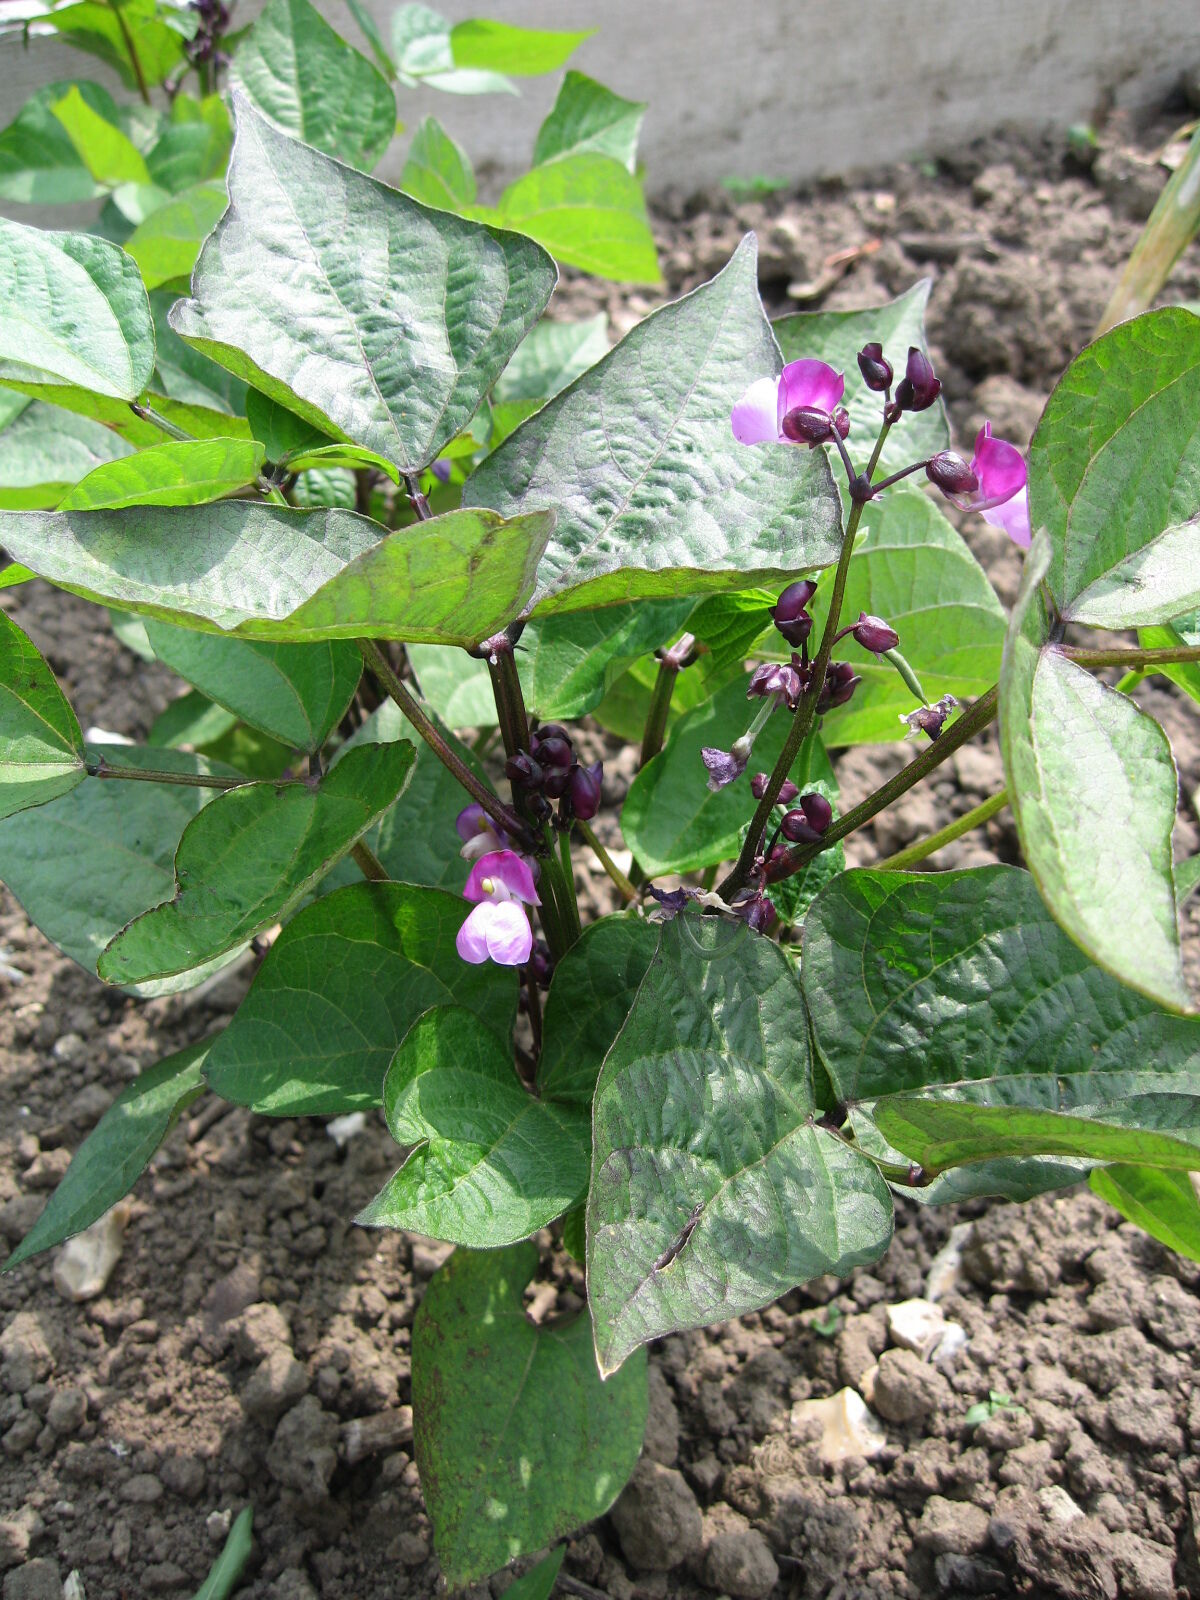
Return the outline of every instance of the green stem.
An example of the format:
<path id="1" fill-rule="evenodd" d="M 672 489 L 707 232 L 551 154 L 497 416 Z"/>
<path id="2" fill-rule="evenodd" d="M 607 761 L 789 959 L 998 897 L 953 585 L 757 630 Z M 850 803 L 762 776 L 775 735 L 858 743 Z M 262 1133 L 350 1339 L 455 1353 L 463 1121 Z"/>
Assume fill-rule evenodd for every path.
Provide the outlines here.
<path id="1" fill-rule="evenodd" d="M 565 889 L 561 879 L 561 871 L 558 860 L 551 847 L 548 854 L 541 857 L 541 872 L 539 884 L 543 928 L 554 960 L 559 961 L 575 941 L 571 934 L 569 917 L 564 906 Z"/>
<path id="2" fill-rule="evenodd" d="M 1093 648 L 1073 646 L 1058 646 L 1059 652 L 1080 666 L 1089 667 L 1101 667 L 1112 666 L 1152 670 L 1161 665 L 1200 662 L 1200 646 L 1172 646 L 1148 649 L 1138 648 Z"/>
<path id="3" fill-rule="evenodd" d="M 127 51 L 140 96 L 146 106 L 151 106 L 151 101 L 145 76 L 135 44 L 119 5 L 113 3 L 113 0 L 108 0 L 109 9 L 113 11 Z"/>
<path id="4" fill-rule="evenodd" d="M 589 824 L 578 820 L 576 826 L 627 904 L 632 903 L 637 899 L 637 891 L 631 881 L 618 867 Z"/>
<path id="5" fill-rule="evenodd" d="M 840 619 L 850 561 L 864 503 L 856 500 L 848 519 L 837 567 L 826 621 L 808 689 L 800 698 L 785 743 L 752 818 L 747 835 L 735 865 L 719 887 L 718 892 L 728 903 L 747 882 L 757 856 L 764 832 L 782 787 L 815 721 L 817 704 L 823 685 Z"/>
<path id="6" fill-rule="evenodd" d="M 156 783 L 224 791 L 244 786 L 254 781 L 247 777 L 225 777 L 212 774 L 190 773 L 113 766 L 101 757 L 87 762 L 85 770 L 88 776 L 103 779 Z M 277 786 L 305 783 L 305 779 L 273 779 Z"/>
<path id="7" fill-rule="evenodd" d="M 870 482 L 878 465 L 887 438 L 890 432 L 892 424 L 884 420 L 879 433 L 865 472 L 866 479 Z"/>
<path id="8" fill-rule="evenodd" d="M 130 402 L 130 409 L 135 415 L 157 427 L 175 441 L 194 442 L 194 436 L 163 417 L 149 405 L 137 402 Z"/>
<path id="9" fill-rule="evenodd" d="M 832 824 L 818 843 L 798 847 L 787 857 L 786 870 L 772 873 L 772 881 L 777 881 L 803 869 L 813 858 L 865 824 L 918 783 L 991 722 L 997 714 L 998 689 L 994 687 L 973 703 L 971 707 L 903 770 Z"/>
<path id="10" fill-rule="evenodd" d="M 582 931 L 574 880 L 573 860 L 570 845 L 570 827 L 562 829 L 559 838 L 559 859 L 564 889 L 564 909 L 568 918 L 572 944 L 580 937 Z"/>
<path id="11" fill-rule="evenodd" d="M 367 880 L 379 882 L 389 881 L 389 875 L 379 859 L 365 842 L 360 840 L 351 849 L 351 856 Z"/>
<path id="12" fill-rule="evenodd" d="M 924 860 L 955 840 L 990 820 L 1008 805 L 1008 791 L 1003 789 L 935 833 L 873 864 L 873 870 L 903 870 Z"/>
<path id="13" fill-rule="evenodd" d="M 1126 672 L 1114 687 L 1116 691 L 1127 695 L 1133 693 L 1150 674 L 1145 670 L 1138 667 Z"/>
<path id="14" fill-rule="evenodd" d="M 639 767 L 643 767 L 662 749 L 674 691 L 683 660 L 691 653 L 695 643 L 694 636 L 685 633 L 676 644 L 661 654 L 642 737 Z"/>
<path id="15" fill-rule="evenodd" d="M 408 721 L 433 752 L 488 815 L 515 839 L 527 839 L 528 831 L 524 822 L 499 799 L 454 752 L 423 708 L 395 672 L 377 642 L 362 637 L 357 642 L 364 659 L 382 686 L 399 707 Z"/>

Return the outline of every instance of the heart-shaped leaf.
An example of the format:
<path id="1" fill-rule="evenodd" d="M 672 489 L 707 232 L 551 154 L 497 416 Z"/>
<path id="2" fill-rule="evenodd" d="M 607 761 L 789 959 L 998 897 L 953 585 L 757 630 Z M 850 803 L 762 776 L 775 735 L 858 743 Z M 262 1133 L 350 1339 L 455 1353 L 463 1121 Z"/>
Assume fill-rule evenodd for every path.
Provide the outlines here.
<path id="1" fill-rule="evenodd" d="M 4 612 L 0 612 L 0 820 L 65 795 L 83 780 L 85 774 L 83 737 L 77 720 L 48 665 L 29 638 Z"/>
<path id="2" fill-rule="evenodd" d="M 636 168 L 637 145 L 646 104 L 625 100 L 584 74 L 572 69 L 566 73 L 553 106 L 538 132 L 534 150 L 533 163 L 535 167 L 556 159 L 582 153 L 602 154 L 619 161 L 632 173 Z"/>

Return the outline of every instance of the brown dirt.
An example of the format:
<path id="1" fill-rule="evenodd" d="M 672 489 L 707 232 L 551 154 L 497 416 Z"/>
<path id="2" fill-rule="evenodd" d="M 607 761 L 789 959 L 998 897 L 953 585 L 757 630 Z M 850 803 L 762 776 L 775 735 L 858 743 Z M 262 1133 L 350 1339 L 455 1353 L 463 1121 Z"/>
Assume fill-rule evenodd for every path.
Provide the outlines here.
<path id="1" fill-rule="evenodd" d="M 1200 1398 L 1192 1374 L 1200 1332 L 1200 1274 L 1124 1224 L 1084 1190 L 1019 1207 L 981 1205 L 929 1213 L 901 1204 L 893 1251 L 873 1269 L 796 1291 L 765 1312 L 655 1347 L 647 1454 L 664 1525 L 650 1531 L 651 1551 L 681 1556 L 671 1572 L 648 1570 L 635 1516 L 603 1520 L 570 1544 L 565 1572 L 619 1600 L 720 1592 L 811 1600 L 981 1594 L 1148 1600 L 1200 1594 Z M 253 1503 L 256 1543 L 246 1600 L 368 1600 L 435 1593 L 439 1582 L 410 1448 L 396 1442 L 350 1465 L 346 1425 L 408 1402 L 410 1325 L 425 1282 L 445 1251 L 404 1236 L 367 1234 L 348 1222 L 393 1160 L 380 1122 L 340 1149 L 319 1124 L 264 1120 L 232 1107 L 212 1120 L 202 1101 L 174 1132 L 138 1186 L 123 1256 L 102 1299 L 74 1306 L 55 1292 L 47 1259 L 2 1281 L 0 1545 L 5 1600 L 37 1600 L 78 1568 L 89 1600 L 194 1593 L 237 1510 Z M 1024 443 L 1057 371 L 1087 337 L 1162 178 L 1113 127 L 1091 172 L 1072 164 L 1061 142 L 988 141 L 934 168 L 900 167 L 860 181 L 738 206 L 725 197 L 669 200 L 657 219 L 671 295 L 718 268 L 747 226 L 763 240 L 764 289 L 775 312 L 788 308 L 787 283 L 816 279 L 833 251 L 880 240 L 819 303 L 831 307 L 879 300 L 932 275 L 931 336 L 960 438 L 970 440 L 983 414 Z M 222 1025 L 246 982 L 233 976 L 203 995 L 138 1004 L 107 991 L 56 953 L 6 896 L 0 918 L 6 976 L 0 976 L 0 1230 L 15 1244 L 109 1098 L 143 1066 Z M 171 678 L 129 657 L 82 603 L 34 584 L 4 597 L 64 680 L 83 721 L 138 737 L 175 691 Z M 956 1222 L 969 1223 L 964 1274 L 943 1305 L 970 1339 L 955 1361 L 935 1368 L 887 1348 L 884 1307 L 920 1292 L 931 1256 Z M 890 1413 L 883 1453 L 853 1466 L 826 1468 L 790 1419 L 791 1403 L 852 1384 L 881 1355 L 876 1402 Z M 854 862 L 892 851 L 1000 786 L 995 742 L 983 742 L 851 843 Z M 1143 698 L 1174 739 L 1185 797 L 1200 784 L 1195 708 L 1150 685 Z M 643 297 L 575 281 L 560 291 L 562 316 L 607 307 L 619 332 L 651 306 Z M 938 858 L 943 867 L 1016 859 L 1011 822 L 1003 815 Z M 862 749 L 840 758 L 844 798 L 851 802 L 899 765 L 899 751 Z M 966 532 L 1006 600 L 1015 590 L 1018 560 L 1001 536 L 973 522 Z M 305 1444 L 338 1431 L 343 1449 L 327 1490 L 304 1486 L 293 1467 Z M 964 1415 L 995 1389 L 1023 1406 L 970 1430 Z M 1174 278 L 1173 298 L 1200 295 L 1195 246 Z M 1180 852 L 1200 845 L 1190 808 L 1180 811 Z M 1139 140 L 1143 152 L 1171 127 L 1169 117 Z"/>

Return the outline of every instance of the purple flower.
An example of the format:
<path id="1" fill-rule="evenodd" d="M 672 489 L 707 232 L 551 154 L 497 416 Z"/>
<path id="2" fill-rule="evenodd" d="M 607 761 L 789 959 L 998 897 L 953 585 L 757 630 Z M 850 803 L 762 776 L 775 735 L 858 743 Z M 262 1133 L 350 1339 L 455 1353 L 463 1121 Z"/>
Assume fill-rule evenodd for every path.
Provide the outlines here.
<path id="1" fill-rule="evenodd" d="M 755 380 L 733 408 L 731 418 L 733 436 L 742 444 L 756 444 L 764 442 L 809 442 L 808 437 L 794 438 L 784 430 L 784 422 L 789 413 L 799 411 L 816 411 L 830 418 L 841 402 L 844 391 L 844 375 L 820 360 L 808 358 L 788 363 L 777 379 L 766 377 Z"/>
<path id="2" fill-rule="evenodd" d="M 911 346 L 908 353 L 905 376 L 896 387 L 894 403 L 898 414 L 904 411 L 922 411 L 932 406 L 938 398 L 942 387 L 927 356 L 917 347 Z"/>
<path id="3" fill-rule="evenodd" d="M 463 891 L 465 898 L 477 902 L 460 929 L 456 939 L 456 948 L 461 958 L 474 965 L 490 959 L 502 965 L 519 966 L 529 959 L 533 946 L 532 932 L 524 906 L 540 904 L 529 863 L 510 849 L 485 854 L 474 863 Z"/>
<path id="4" fill-rule="evenodd" d="M 465 859 L 472 862 L 490 852 L 506 850 L 510 842 L 506 833 L 498 827 L 478 803 L 467 806 L 457 815 L 455 826 L 460 838 L 464 841 L 460 854 Z"/>
<path id="5" fill-rule="evenodd" d="M 833 708 L 849 701 L 861 680 L 849 663 L 832 662 L 829 667 L 818 700 L 817 710 L 820 715 Z"/>
<path id="6" fill-rule="evenodd" d="M 890 362 L 885 358 L 881 344 L 877 342 L 869 342 L 858 352 L 857 362 L 864 381 L 868 388 L 876 392 L 884 392 L 891 387 L 893 379 L 893 369 Z"/>
<path id="7" fill-rule="evenodd" d="M 747 692 L 747 698 L 761 697 L 772 698 L 776 704 L 786 704 L 794 710 L 804 687 L 799 671 L 792 663 L 761 663 L 752 673 Z"/>
<path id="8" fill-rule="evenodd" d="M 879 655 L 898 646 L 899 637 L 895 630 L 883 619 L 877 616 L 860 612 L 858 619 L 850 630 L 856 642 L 869 651 Z"/>
<path id="9" fill-rule="evenodd" d="M 758 772 L 751 780 L 751 789 L 755 800 L 761 800 L 766 792 L 769 782 L 769 775 L 765 772 Z M 796 785 L 789 779 L 785 779 L 781 787 L 776 803 L 786 805 L 796 798 L 800 791 Z"/>
<path id="10" fill-rule="evenodd" d="M 712 747 L 703 747 L 701 753 L 703 762 L 709 773 L 707 786 L 710 791 L 716 792 L 737 780 L 745 770 L 750 754 L 750 747 L 740 748 L 744 741 L 738 740 L 729 752 Z"/>
<path id="11" fill-rule="evenodd" d="M 922 706 L 907 714 L 901 714 L 899 720 L 907 726 L 906 739 L 916 739 L 924 732 L 932 742 L 937 739 L 950 713 L 958 707 L 958 700 L 951 694 L 947 694 L 932 706 Z"/>
<path id="12" fill-rule="evenodd" d="M 600 761 L 586 767 L 574 762 L 569 771 L 563 809 L 581 821 L 586 822 L 594 818 L 600 807 L 603 775 L 603 766 Z"/>
<path id="13" fill-rule="evenodd" d="M 976 439 L 970 469 L 978 479 L 978 494 L 963 508 L 979 512 L 989 524 L 999 527 L 1020 547 L 1028 549 L 1032 540 L 1028 498 L 1028 474 L 1024 457 L 1015 445 L 992 436 L 990 422 L 985 422 Z"/>
<path id="14" fill-rule="evenodd" d="M 816 591 L 817 583 L 806 579 L 792 583 L 781 593 L 775 605 L 767 609 L 776 627 L 788 642 L 797 648 L 809 636 L 814 621 L 806 608 Z"/>

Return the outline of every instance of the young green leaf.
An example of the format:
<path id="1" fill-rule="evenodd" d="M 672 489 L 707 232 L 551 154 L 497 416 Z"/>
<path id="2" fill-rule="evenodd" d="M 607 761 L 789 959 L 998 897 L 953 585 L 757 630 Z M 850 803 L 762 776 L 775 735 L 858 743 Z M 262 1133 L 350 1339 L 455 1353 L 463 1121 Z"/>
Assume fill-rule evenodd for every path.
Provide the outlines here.
<path id="1" fill-rule="evenodd" d="M 407 654 L 424 702 L 444 723 L 453 728 L 485 728 L 498 726 L 498 718 L 489 670 L 485 661 L 470 656 L 458 649 L 419 645 L 409 647 Z"/>
<path id="2" fill-rule="evenodd" d="M 229 176 L 231 208 L 203 248 L 193 279 L 193 297 L 174 308 L 171 325 L 186 339 L 324 432 L 375 451 L 404 471 L 422 470 L 466 424 L 518 344 L 543 310 L 555 283 L 554 262 L 530 239 L 438 212 L 343 166 L 277 130 L 236 94 L 237 137 Z M 275 269 L 281 256 L 290 262 L 285 279 Z M 256 219 L 251 231 L 240 222 L 249 213 Z"/>
<path id="3" fill-rule="evenodd" d="M 299 645 L 259 643 L 201 633 L 148 618 L 146 625 L 147 637 L 155 656 L 188 682 L 246 722 L 297 750 L 318 751 L 344 715 L 362 674 L 362 657 L 353 643 L 337 641 Z"/>
<path id="4" fill-rule="evenodd" d="M 563 157 L 585 153 L 600 154 L 619 161 L 631 173 L 635 172 L 637 146 L 646 105 L 621 98 L 594 80 L 575 70 L 569 70 L 565 75 L 554 104 L 538 132 L 532 161 L 535 167 Z"/>
<path id="5" fill-rule="evenodd" d="M 702 751 L 706 746 L 727 751 L 746 731 L 759 704 L 746 698 L 745 676 L 739 676 L 707 701 L 678 719 L 663 750 L 638 772 L 623 804 L 621 830 L 636 859 L 650 876 L 696 870 L 734 858 L 752 805 L 748 775 L 715 792 L 709 790 Z M 787 711 L 775 710 L 756 739 L 748 771 L 771 771 L 786 739 L 789 718 Z M 834 774 L 820 737 L 813 733 L 802 747 L 790 775 L 803 791 L 819 779 L 833 786 Z"/>
<path id="6" fill-rule="evenodd" d="M 204 1092 L 202 1068 L 209 1043 L 206 1039 L 158 1062 L 125 1087 L 75 1153 L 65 1173 L 38 1218 L 4 1265 L 5 1272 L 91 1226 L 131 1189 L 183 1111 Z"/>
<path id="7" fill-rule="evenodd" d="M 662 283 L 654 238 L 649 223 L 641 184 L 619 160 L 585 150 L 532 169 L 509 186 L 501 196 L 496 213 L 499 222 L 539 241 L 558 262 L 623 282 L 656 286 Z"/>
<path id="8" fill-rule="evenodd" d="M 463 899 L 440 890 L 395 883 L 350 884 L 323 897 L 291 919 L 273 945 L 240 1009 L 215 1043 L 206 1067 L 206 1077 L 217 1094 L 267 1115 L 335 1114 L 380 1105 L 385 1074 L 398 1045 L 418 1016 L 435 1005 L 461 1005 L 475 1012 L 499 1034 L 507 1037 L 515 1018 L 517 987 L 513 971 L 487 963 L 475 967 L 458 957 L 454 940 L 469 908 Z"/>
<path id="9" fill-rule="evenodd" d="M 1163 729 L 1131 701 L 1068 660 L 1052 643 L 1039 589 L 1050 564 L 1050 540 L 1039 530 L 1030 553 L 1009 630 L 1000 685 L 1000 727 L 1007 786 L 1025 858 L 1050 909 L 1061 926 L 1105 969 L 1161 1004 L 1188 1011 L 1192 1002 L 1183 976 L 1173 880 L 1171 839 L 1178 784 L 1170 747 Z"/>
<path id="10" fill-rule="evenodd" d="M 374 64 L 345 42 L 308 0 L 272 0 L 237 44 L 231 70 L 232 80 L 274 123 L 307 144 L 354 167 L 368 171 L 378 161 L 396 129 L 395 91 Z"/>
<path id="11" fill-rule="evenodd" d="M 505 1590 L 505 1596 L 511 1596 L 511 1600 L 548 1600 L 554 1588 L 567 1548 L 565 1544 L 561 1544 L 549 1555 L 528 1571 Z"/>
<path id="12" fill-rule="evenodd" d="M 163 18 L 156 0 L 77 0 L 71 4 L 57 6 L 52 13 L 54 30 L 70 44 L 102 60 L 117 71 L 128 89 L 138 89 L 142 83 L 155 87 L 183 62 L 184 34 Z"/>
<path id="13" fill-rule="evenodd" d="M 1147 1167 L 1115 1164 L 1093 1170 L 1089 1177 L 1090 1187 L 1124 1216 L 1172 1250 L 1192 1261 L 1200 1261 L 1200 1200 L 1191 1173 Z"/>
<path id="14" fill-rule="evenodd" d="M 360 1225 L 401 1228 L 449 1242 L 490 1249 L 515 1243 L 550 1223 L 582 1198 L 587 1189 L 591 1125 L 587 1110 L 534 1097 L 518 1081 L 510 1052 L 475 1012 L 444 1006 L 427 1011 L 411 1028 L 396 1052 L 384 1081 L 383 1102 L 389 1129 L 397 1143 L 413 1149 L 401 1168 L 355 1219 Z"/>
<path id="15" fill-rule="evenodd" d="M 190 506 L 218 500 L 255 482 L 266 456 L 257 441 L 234 439 L 208 439 L 184 441 L 172 440 L 98 466 L 70 489 L 59 505 L 59 511 L 90 511 L 151 505 Z"/>
<path id="16" fill-rule="evenodd" d="M 470 160 L 466 153 L 433 116 L 427 116 L 420 123 L 414 135 L 398 185 L 406 194 L 427 205 L 453 212 L 462 212 L 476 200 L 476 182 Z"/>
<path id="17" fill-rule="evenodd" d="M 22 404 L 19 414 L 0 431 L 0 509 L 49 509 L 57 505 L 70 487 L 100 465 L 131 455 L 133 447 L 102 425 L 54 406 L 12 395 Z"/>
<path id="18" fill-rule="evenodd" d="M 607 314 L 602 312 L 589 319 L 572 323 L 543 320 L 526 336 L 492 390 L 495 400 L 501 402 L 551 399 L 606 355 L 609 349 Z"/>
<path id="19" fill-rule="evenodd" d="M 195 264 L 202 243 L 217 224 L 228 203 L 223 183 L 204 182 L 185 190 L 153 213 L 134 230 L 124 247 L 137 264 L 148 289 L 188 278 Z"/>
<path id="20" fill-rule="evenodd" d="M 483 19 L 470 19 L 457 24 L 450 29 L 451 54 L 456 68 L 487 70 L 517 76 L 535 76 L 557 71 L 583 42 L 597 32 L 595 28 L 577 32 L 528 29 L 498 21 Z"/>
<path id="21" fill-rule="evenodd" d="M 197 100 L 181 90 L 172 101 L 168 125 L 146 153 L 147 168 L 154 184 L 171 194 L 177 194 L 205 181 L 224 177 L 232 144 L 232 125 L 223 98 L 214 93 Z"/>
<path id="22" fill-rule="evenodd" d="M 0 820 L 51 801 L 69 792 L 84 779 L 84 744 L 78 721 L 49 667 L 29 638 L 4 612 L 0 611 Z"/>
<path id="23" fill-rule="evenodd" d="M 253 1507 L 247 1504 L 235 1519 L 221 1551 L 193 1600 L 227 1600 L 237 1585 L 253 1551 L 252 1529 L 253 1525 Z"/>
<path id="24" fill-rule="evenodd" d="M 149 382 L 154 363 L 154 338 L 147 296 L 134 262 L 118 247 L 89 234 L 48 232 L 0 218 L 0 384 L 55 400 L 55 389 L 79 389 L 126 401 L 137 399 Z"/>
<path id="25" fill-rule="evenodd" d="M 90 779 L 45 807 L 0 821 L 0 877 L 34 924 L 66 955 L 94 974 L 100 951 L 128 921 L 172 895 L 174 886 L 173 857 L 183 829 L 215 792 L 187 785 Z M 107 759 L 111 765 L 188 774 L 204 773 L 235 774 L 210 761 L 178 750 L 118 745 L 87 747 L 88 757 Z M 140 990 L 147 995 L 177 992 L 200 984 L 216 968 L 203 967 Z"/>
<path id="26" fill-rule="evenodd" d="M 111 126 L 120 127 L 120 113 L 108 90 L 87 80 L 79 82 L 61 81 L 44 86 L 27 99 L 15 119 L 0 132 L 0 199 L 24 204 L 67 205 L 102 196 L 108 185 L 96 178 L 82 160 L 79 149 L 54 109 L 75 90 L 94 114 Z"/>
<path id="27" fill-rule="evenodd" d="M 695 604 L 688 598 L 647 601 L 551 616 L 530 625 L 523 633 L 517 667 L 528 707 L 544 719 L 576 717 L 596 707 L 609 687 L 635 660 L 660 646 L 670 644 L 680 634 Z"/>
<path id="28" fill-rule="evenodd" d="M 537 1269 L 538 1251 L 530 1242 L 497 1251 L 456 1251 L 430 1282 L 413 1327 L 412 1383 L 416 1457 L 440 1566 L 450 1588 L 460 1588 L 602 1516 L 624 1486 L 641 1450 L 648 1408 L 646 1365 L 642 1354 L 606 1384 L 596 1371 L 587 1319 L 540 1328 L 525 1315 L 522 1294 Z"/>
<path id="29" fill-rule="evenodd" d="M 414 751 L 407 742 L 357 747 L 327 774 L 317 789 L 302 785 L 248 784 L 221 794 L 186 827 L 175 856 L 175 898 L 142 914 L 113 939 L 100 956 L 97 973 L 105 981 L 128 986 L 170 977 L 218 958 L 286 917 L 395 801 L 410 773 Z"/>
<path id="30" fill-rule="evenodd" d="M 110 189 L 124 183 L 150 184 L 151 177 L 143 155 L 116 122 L 98 111 L 90 97 L 85 97 L 79 84 L 72 84 L 62 98 L 51 103 L 52 114 L 67 134 L 80 160 L 100 185 Z"/>
<path id="31" fill-rule="evenodd" d="M 1052 547 L 1046 581 L 1064 619 L 1119 629 L 1165 622 L 1200 605 L 1195 553 L 1200 521 L 1200 436 L 1192 423 L 1200 404 L 1200 318 L 1179 307 L 1167 307 L 1124 322 L 1092 343 L 1072 362 L 1050 398 L 1031 445 L 1029 488 L 1032 527 L 1047 529 Z"/>
<path id="32" fill-rule="evenodd" d="M 543 1047 L 538 1066 L 538 1091 L 549 1099 L 585 1108 L 590 1106 L 601 1064 L 624 1022 L 637 991 L 657 951 L 661 928 L 631 913 L 607 916 L 590 925 L 556 966 L 545 1005 L 543 1021 Z"/>
<path id="33" fill-rule="evenodd" d="M 407 86 L 421 85 L 444 92 L 467 95 L 494 93 L 517 94 L 517 89 L 508 77 L 491 70 L 455 67 L 450 37 L 450 23 L 441 15 L 423 4 L 403 4 L 392 13 L 391 36 L 397 76 Z"/>
<path id="34" fill-rule="evenodd" d="M 882 1254 L 892 1235 L 892 1202 L 876 1166 L 816 1123 L 807 1025 L 799 982 L 779 947 L 745 928 L 685 914 L 665 926 L 658 954 L 602 1067 L 594 1101 L 592 1178 L 587 1211 L 589 1300 L 601 1373 L 613 1373 L 638 1346 L 672 1331 L 702 1326 L 764 1306 L 795 1285 L 828 1272 L 841 1276 Z"/>
<path id="35" fill-rule="evenodd" d="M 538 559 L 553 523 L 553 513 L 536 513 L 506 521 L 490 512 L 460 510 L 381 538 L 380 524 L 346 510 L 303 511 L 233 500 L 196 509 L 151 506 L 98 513 L 0 512 L 0 542 L 12 557 L 57 585 L 96 601 L 176 623 L 253 638 L 297 643 L 368 635 L 436 643 L 475 644 L 517 615 L 533 587 Z"/>
<path id="36" fill-rule="evenodd" d="M 840 545 L 840 503 L 824 453 L 777 445 L 742 446 L 731 435 L 730 410 L 754 379 L 780 371 L 780 357 L 758 297 L 754 241 L 749 238 L 717 278 L 640 322 L 607 356 L 517 429 L 468 479 L 464 501 L 512 510 L 549 504 L 558 506 L 558 525 L 541 564 L 534 610 L 549 613 L 653 596 L 668 597 L 749 586 L 833 562 Z"/>

